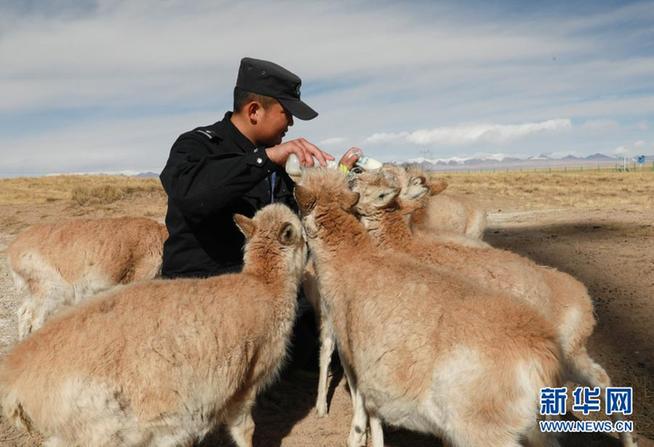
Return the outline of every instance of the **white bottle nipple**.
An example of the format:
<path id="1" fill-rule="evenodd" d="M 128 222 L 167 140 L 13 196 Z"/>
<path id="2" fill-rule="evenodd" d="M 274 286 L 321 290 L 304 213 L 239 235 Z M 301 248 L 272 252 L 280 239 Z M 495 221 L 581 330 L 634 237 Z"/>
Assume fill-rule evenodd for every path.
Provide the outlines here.
<path id="1" fill-rule="evenodd" d="M 355 165 L 366 171 L 375 170 L 380 169 L 383 165 L 381 162 L 372 158 L 363 155 L 356 161 Z"/>

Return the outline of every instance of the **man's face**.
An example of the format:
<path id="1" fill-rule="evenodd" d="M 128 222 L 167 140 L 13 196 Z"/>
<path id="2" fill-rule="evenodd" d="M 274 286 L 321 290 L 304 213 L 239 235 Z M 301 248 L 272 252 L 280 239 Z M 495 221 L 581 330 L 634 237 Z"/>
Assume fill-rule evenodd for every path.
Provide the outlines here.
<path id="1" fill-rule="evenodd" d="M 259 117 L 256 128 L 257 130 L 257 143 L 269 147 L 280 144 L 289 127 L 293 125 L 293 116 L 285 110 L 278 102 L 259 110 Z"/>

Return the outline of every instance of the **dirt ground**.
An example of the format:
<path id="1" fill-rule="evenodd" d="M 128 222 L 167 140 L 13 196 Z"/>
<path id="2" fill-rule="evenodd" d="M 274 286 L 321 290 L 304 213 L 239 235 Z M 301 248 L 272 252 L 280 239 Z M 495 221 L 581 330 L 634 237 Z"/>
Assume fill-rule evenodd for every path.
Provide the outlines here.
<path id="1" fill-rule="evenodd" d="M 638 202 L 590 203 L 569 198 L 555 203 L 544 200 L 534 203 L 490 189 L 479 189 L 478 199 L 490 210 L 490 222 L 484 238 L 494 246 L 508 249 L 571 274 L 585 283 L 593 297 L 598 323 L 589 345 L 590 354 L 608 371 L 615 386 L 633 386 L 635 431 L 639 434 L 641 447 L 654 446 L 654 421 L 654 213 L 650 190 L 644 187 Z M 276 385 L 260 396 L 255 413 L 256 428 L 254 445 L 258 447 L 345 446 L 351 416 L 349 396 L 340 372 L 336 369 L 330 395 L 330 415 L 322 419 L 316 418 L 313 408 L 318 374 L 288 370 Z M 65 198 L 45 199 L 37 202 L 0 200 L 0 352 L 7 351 L 15 341 L 16 328 L 15 311 L 20 298 L 15 293 L 8 273 L 4 251 L 19 230 L 33 223 L 80 216 L 144 215 L 160 220 L 166 208 L 162 194 L 151 191 L 141 191 L 110 203 L 82 204 Z M 435 438 L 386 427 L 386 446 L 399 447 L 421 447 L 441 445 Z M 19 447 L 39 445 L 39 438 L 21 434 L 0 418 L 0 446 Z M 619 446 L 617 439 L 608 435 L 579 434 L 562 437 L 563 446 Z M 201 445 L 232 446 L 227 436 L 219 430 Z M 466 177 L 450 177 L 451 189 L 466 194 Z M 583 208 L 576 207 L 574 203 L 585 203 Z M 577 194 L 592 194 L 592 189 Z"/>

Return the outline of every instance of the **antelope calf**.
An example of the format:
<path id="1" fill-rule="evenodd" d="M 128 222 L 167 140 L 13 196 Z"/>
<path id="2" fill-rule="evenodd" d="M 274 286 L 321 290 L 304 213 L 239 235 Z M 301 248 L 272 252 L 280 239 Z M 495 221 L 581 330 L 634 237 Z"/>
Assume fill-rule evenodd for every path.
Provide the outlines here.
<path id="1" fill-rule="evenodd" d="M 163 244 L 168 235 L 166 227 L 148 218 L 120 217 L 122 218 L 78 219 L 52 224 L 42 224 L 31 226 L 18 235 L 7 250 L 9 265 L 17 290 L 25 295 L 24 300 L 17 312 L 19 336 L 20 340 L 41 327 L 48 318 L 64 308 L 77 304 L 87 298 L 117 285 L 141 280 L 152 279 L 161 272 Z"/>
<path id="2" fill-rule="evenodd" d="M 350 447 L 364 445 L 366 414 L 370 416 L 373 447 L 383 447 L 382 420 L 390 424 L 441 436 L 454 445 L 472 447 L 482 446 L 517 447 L 522 436 L 545 445 L 537 424 L 539 389 L 559 384 L 560 366 L 558 347 L 553 328 L 542 316 L 507 294 L 489 290 L 415 261 L 406 255 L 389 253 L 376 247 L 366 230 L 352 213 L 360 195 L 349 190 L 342 174 L 323 170 L 308 171 L 295 191 L 316 270 L 321 297 L 336 338 L 338 351 L 355 396 L 355 413 L 348 443 Z"/>
<path id="3" fill-rule="evenodd" d="M 411 216 L 411 225 L 413 230 L 422 231 L 442 236 L 453 235 L 460 235 L 475 240 L 481 240 L 487 223 L 486 211 L 472 199 L 446 191 L 448 184 L 443 180 L 436 180 L 429 183 L 429 193 L 425 199 L 425 205 Z M 384 167 L 384 172 L 396 177 L 405 192 L 411 179 L 417 177 L 416 173 L 408 172 L 397 166 L 389 165 Z"/>
<path id="4" fill-rule="evenodd" d="M 47 446 L 122 446 L 191 446 L 218 424 L 226 423 L 238 447 L 251 447 L 254 428 L 251 412 L 257 393 L 276 378 L 285 357 L 296 313 L 298 287 L 306 260 L 306 245 L 299 220 L 289 208 L 275 203 L 260 210 L 252 220 L 238 214 L 234 219 L 246 237 L 243 272 L 201 279 L 154 280 L 137 283 L 105 293 L 49 321 L 39 330 L 13 348 L 0 362 L 0 402 L 6 418 L 25 430 L 37 430 L 48 438 Z"/>

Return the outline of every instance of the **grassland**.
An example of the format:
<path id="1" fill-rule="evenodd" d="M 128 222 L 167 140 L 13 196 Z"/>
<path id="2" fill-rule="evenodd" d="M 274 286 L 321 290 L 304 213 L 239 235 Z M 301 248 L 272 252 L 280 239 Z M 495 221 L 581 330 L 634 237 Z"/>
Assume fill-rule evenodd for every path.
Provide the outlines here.
<path id="1" fill-rule="evenodd" d="M 9 204 L 30 203 L 35 204 L 59 201 L 73 201 L 81 205 L 110 203 L 136 195 L 144 193 L 164 194 L 158 179 L 123 176 L 87 175 L 62 175 L 60 176 L 32 177 L 23 177 L 0 180 L 0 204 Z"/>
<path id="2" fill-rule="evenodd" d="M 431 174 L 435 178 L 444 178 L 449 184 L 448 190 L 472 196 L 489 206 L 489 210 L 493 212 L 494 204 L 510 209 L 577 208 L 608 208 L 637 207 L 652 208 L 654 201 L 654 171 L 629 172 L 610 171 L 591 171 L 521 172 L 515 171 L 491 173 L 487 172 L 465 173 Z"/>
<path id="3" fill-rule="evenodd" d="M 626 172 L 607 171 L 588 171 L 520 172 L 432 173 L 431 177 L 447 179 L 449 190 L 474 197 L 485 203 L 506 203 L 517 209 L 534 209 L 558 207 L 589 208 L 623 206 L 653 207 L 654 200 L 654 171 Z M 87 175 L 63 176 L 48 176 L 48 177 L 0 179 L 0 205 L 64 202 L 72 204 L 98 206 L 145 196 L 158 200 L 165 199 L 165 194 L 158 179 L 123 176 Z"/>
<path id="4" fill-rule="evenodd" d="M 121 176 L 53 176 L 34 178 L 0 179 L 0 230 L 14 234 L 29 225 L 38 222 L 52 222 L 72 217 L 144 216 L 162 220 L 166 209 L 166 196 L 158 179 Z"/>

